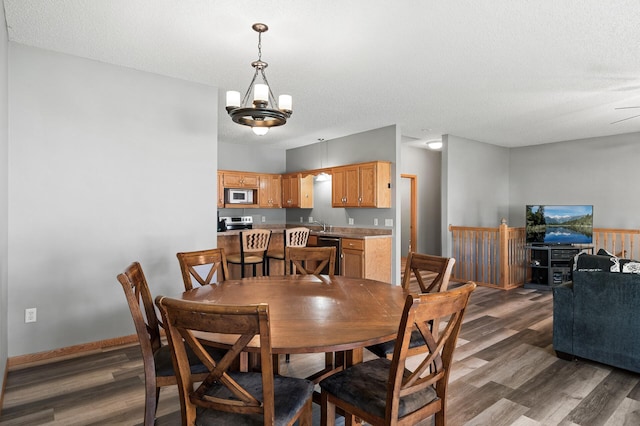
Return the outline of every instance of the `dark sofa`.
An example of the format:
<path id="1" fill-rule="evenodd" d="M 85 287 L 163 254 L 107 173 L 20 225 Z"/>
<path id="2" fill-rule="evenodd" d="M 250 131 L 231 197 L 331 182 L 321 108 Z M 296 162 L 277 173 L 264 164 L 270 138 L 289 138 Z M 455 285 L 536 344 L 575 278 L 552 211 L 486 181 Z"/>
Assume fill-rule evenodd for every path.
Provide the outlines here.
<path id="1" fill-rule="evenodd" d="M 559 357 L 566 359 L 578 357 L 640 373 L 640 263 L 598 252 L 599 255 L 582 254 L 576 257 L 573 273 L 573 282 L 561 285 L 553 288 L 553 347 Z"/>

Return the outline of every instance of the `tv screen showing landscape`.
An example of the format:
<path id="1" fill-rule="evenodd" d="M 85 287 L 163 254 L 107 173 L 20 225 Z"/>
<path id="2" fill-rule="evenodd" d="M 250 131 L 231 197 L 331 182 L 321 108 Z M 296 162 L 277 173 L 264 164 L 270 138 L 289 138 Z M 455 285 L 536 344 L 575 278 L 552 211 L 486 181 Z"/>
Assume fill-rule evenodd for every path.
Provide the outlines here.
<path id="1" fill-rule="evenodd" d="M 593 232 L 593 205 L 526 205 L 526 242 L 529 244 L 591 244 Z"/>

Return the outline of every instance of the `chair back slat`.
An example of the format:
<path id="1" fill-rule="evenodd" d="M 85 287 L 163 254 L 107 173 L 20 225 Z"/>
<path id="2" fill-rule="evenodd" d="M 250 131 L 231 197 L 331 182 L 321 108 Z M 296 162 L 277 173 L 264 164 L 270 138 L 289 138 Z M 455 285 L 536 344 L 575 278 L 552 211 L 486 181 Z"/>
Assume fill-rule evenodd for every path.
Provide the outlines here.
<path id="1" fill-rule="evenodd" d="M 471 294 L 477 285 L 472 282 L 451 290 L 432 293 L 407 296 L 392 360 L 387 395 L 387 417 L 398 419 L 399 398 L 424 390 L 428 386 L 432 386 L 440 401 L 446 401 L 446 395 L 455 346 L 462 324 L 463 317 Z M 407 375 L 407 360 L 412 331 L 416 328 L 420 331 L 426 343 L 427 351 L 422 354 L 417 367 Z M 432 324 L 446 323 L 445 329 L 435 333 Z M 419 411 L 434 409 L 426 406 L 411 415 L 420 415 Z M 415 362 L 415 356 L 412 360 L 412 366 Z"/>
<path id="2" fill-rule="evenodd" d="M 210 284 L 228 279 L 229 275 L 226 256 L 223 248 L 213 249 L 189 252 L 181 252 L 176 255 L 178 259 L 182 274 L 185 290 L 191 290 L 196 282 L 201 286 Z"/>
<path id="3" fill-rule="evenodd" d="M 285 251 L 285 265 L 288 266 L 289 274 L 299 274 L 306 275 L 311 274 L 316 275 L 321 274 L 322 270 L 328 265 L 328 275 L 334 275 L 335 271 L 335 265 L 336 247 L 287 247 Z"/>
<path id="4" fill-rule="evenodd" d="M 420 293 L 428 293 L 442 291 L 447 291 L 452 269 L 455 263 L 455 259 L 412 252 L 410 252 L 407 258 L 402 284 L 403 288 L 407 290 L 411 290 L 410 285 L 413 279 L 418 283 Z"/>
<path id="5" fill-rule="evenodd" d="M 310 229 L 305 227 L 298 227 L 294 228 L 289 228 L 285 229 L 285 247 L 306 247 L 308 239 L 310 233 Z"/>
<path id="6" fill-rule="evenodd" d="M 178 384 L 181 402 L 181 408 L 185 424 L 194 424 L 197 407 L 244 414 L 258 413 L 265 416 L 265 425 L 274 415 L 274 392 L 272 355 L 268 308 L 266 304 L 233 306 L 181 300 L 158 296 L 155 301 L 164 316 L 168 339 L 173 351 L 174 362 L 177 366 Z M 263 395 L 263 400 L 259 400 L 246 388 L 236 380 L 229 370 L 236 358 L 257 335 L 260 343 L 261 372 Z M 209 355 L 198 338 L 200 332 L 234 335 L 235 342 L 221 360 L 217 362 Z M 209 375 L 194 389 L 196 383 L 187 364 L 187 345 L 191 348 L 209 370 Z M 212 387 L 224 387 L 226 391 L 217 391 L 213 394 L 209 392 Z"/>
<path id="7" fill-rule="evenodd" d="M 161 323 L 158 319 L 150 290 L 141 266 L 139 262 L 134 262 L 122 273 L 116 276 L 123 288 L 143 352 L 143 359 L 146 358 L 144 354 L 149 348 L 152 354 L 162 346 L 160 333 Z"/>
<path id="8" fill-rule="evenodd" d="M 268 247 L 271 234 L 271 230 L 257 229 L 252 230 L 248 230 L 240 232 L 241 238 L 241 251 L 245 254 L 249 253 L 253 253 L 266 252 Z"/>

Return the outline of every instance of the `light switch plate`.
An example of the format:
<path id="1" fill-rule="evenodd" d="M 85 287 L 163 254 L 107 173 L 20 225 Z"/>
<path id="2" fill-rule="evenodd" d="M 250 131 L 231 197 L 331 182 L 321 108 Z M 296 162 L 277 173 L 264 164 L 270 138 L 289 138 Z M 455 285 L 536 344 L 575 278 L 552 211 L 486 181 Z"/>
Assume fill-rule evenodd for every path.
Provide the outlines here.
<path id="1" fill-rule="evenodd" d="M 354 219 L 353 218 L 349 218 L 348 220 L 348 224 L 351 225 L 355 224 L 354 223 Z"/>
<path id="2" fill-rule="evenodd" d="M 385 219 L 385 226 L 390 227 L 394 226 L 393 225 L 393 219 Z"/>

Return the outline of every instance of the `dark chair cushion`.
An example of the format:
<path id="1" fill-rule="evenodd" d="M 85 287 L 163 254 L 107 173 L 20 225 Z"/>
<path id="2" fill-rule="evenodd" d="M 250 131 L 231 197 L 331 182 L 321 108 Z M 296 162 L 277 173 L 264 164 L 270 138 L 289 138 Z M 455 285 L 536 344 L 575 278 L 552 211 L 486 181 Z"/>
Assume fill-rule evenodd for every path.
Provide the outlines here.
<path id="1" fill-rule="evenodd" d="M 157 376 L 174 376 L 175 372 L 173 366 L 170 347 L 168 345 L 164 345 L 154 353 L 155 368 Z M 192 374 L 206 373 L 208 370 L 201 362 L 199 358 L 193 352 L 190 347 L 186 346 L 187 355 L 191 366 Z M 216 361 L 221 359 L 227 351 L 221 349 L 205 346 L 206 350 L 212 357 Z"/>
<path id="2" fill-rule="evenodd" d="M 369 346 L 366 348 L 379 357 L 385 357 L 388 355 L 393 353 L 395 346 L 395 340 L 392 340 L 376 345 Z M 418 330 L 413 330 L 412 333 L 409 348 L 412 348 L 425 345 L 425 342 L 421 334 Z"/>
<path id="3" fill-rule="evenodd" d="M 312 382 L 304 379 L 291 378 L 275 375 L 274 380 L 274 397 L 275 425 L 286 425 L 312 395 L 314 386 Z M 196 424 L 201 425 L 234 426 L 248 425 L 263 426 L 264 422 L 261 414 L 243 414 L 224 412 L 210 409 L 198 408 Z M 229 375 L 258 400 L 263 401 L 261 373 L 243 373 L 233 372 Z M 230 398 L 232 395 L 226 387 L 221 385 L 214 386 L 208 390 L 207 395 L 222 398 Z"/>
<path id="4" fill-rule="evenodd" d="M 384 418 L 387 393 L 387 383 L 389 376 L 391 361 L 385 358 L 378 359 L 354 365 L 321 381 L 320 386 L 322 390 L 326 391 L 342 400 L 376 416 Z M 399 404 L 399 416 L 402 417 L 424 406 L 437 398 L 435 390 L 430 386 L 423 390 L 401 398 Z M 405 377 L 411 373 L 405 370 Z"/>

